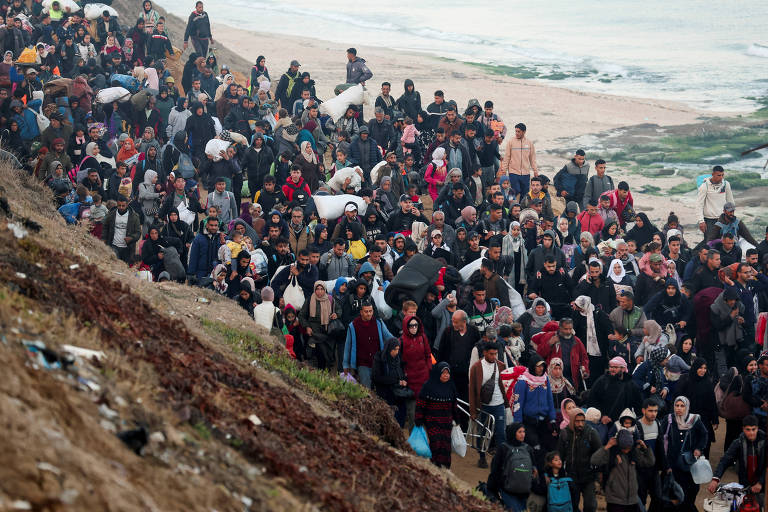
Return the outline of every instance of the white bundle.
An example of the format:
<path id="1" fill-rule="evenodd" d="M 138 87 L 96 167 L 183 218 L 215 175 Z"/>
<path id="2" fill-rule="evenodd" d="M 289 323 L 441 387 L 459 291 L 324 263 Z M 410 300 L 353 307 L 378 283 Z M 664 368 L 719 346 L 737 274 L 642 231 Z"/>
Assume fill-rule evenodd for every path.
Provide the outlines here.
<path id="1" fill-rule="evenodd" d="M 122 87 L 109 87 L 99 91 L 96 96 L 96 103 L 107 104 L 115 101 L 124 102 L 129 101 L 131 97 L 131 93 L 126 89 Z"/>
<path id="2" fill-rule="evenodd" d="M 58 0 L 62 11 L 67 12 L 73 13 L 78 11 L 82 8 L 73 0 Z M 42 4 L 43 6 L 43 12 L 48 13 L 54 0 L 43 0 Z M 99 17 L 101 14 L 99 12 Z"/>
<path id="3" fill-rule="evenodd" d="M 364 99 L 364 90 L 362 85 L 359 84 L 346 90 L 337 96 L 326 101 L 320 105 L 319 109 L 322 114 L 329 115 L 335 123 L 344 115 L 349 105 L 359 105 L 363 103 Z"/>
<path id="4" fill-rule="evenodd" d="M 371 170 L 370 175 L 370 179 L 373 186 L 378 186 L 380 169 L 385 165 L 387 165 L 387 160 L 382 160 L 374 166 Z"/>
<path id="5" fill-rule="evenodd" d="M 222 158 L 220 154 L 221 151 L 226 151 L 230 144 L 229 142 L 219 139 L 213 139 L 209 140 L 206 144 L 205 149 L 205 153 L 213 157 L 214 162 L 219 162 Z"/>
<path id="6" fill-rule="evenodd" d="M 117 11 L 113 7 L 100 3 L 93 3 L 85 5 L 83 9 L 84 11 L 85 18 L 89 20 L 95 20 L 102 16 L 104 10 L 108 11 L 111 17 L 118 17 L 119 15 Z"/>
<path id="7" fill-rule="evenodd" d="M 329 196 L 317 195 L 312 197 L 316 207 L 319 219 L 336 219 L 342 216 L 344 212 L 345 205 L 351 201 L 356 203 L 358 207 L 358 212 L 362 212 L 367 206 L 364 200 L 360 197 L 348 194 L 341 194 L 343 195 Z"/>
<path id="8" fill-rule="evenodd" d="M 346 167 L 335 172 L 334 176 L 328 180 L 327 185 L 335 192 L 339 192 L 343 191 L 343 186 L 346 179 L 351 178 L 350 184 L 354 187 L 355 191 L 359 191 L 362 185 L 362 177 L 355 171 L 358 170 L 363 171 L 358 167 Z"/>

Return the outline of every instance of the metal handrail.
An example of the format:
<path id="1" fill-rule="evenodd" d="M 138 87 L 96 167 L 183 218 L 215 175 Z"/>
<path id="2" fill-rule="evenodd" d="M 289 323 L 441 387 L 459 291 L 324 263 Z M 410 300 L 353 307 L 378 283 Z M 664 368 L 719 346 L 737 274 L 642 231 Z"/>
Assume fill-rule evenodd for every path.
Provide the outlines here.
<path id="1" fill-rule="evenodd" d="M 468 445 L 481 453 L 487 452 L 493 436 L 495 424 L 495 417 L 485 411 L 479 410 L 475 419 L 473 420 L 469 412 L 469 404 L 461 399 L 457 399 L 458 409 L 469 418 L 468 428 L 465 434 L 465 439 Z"/>

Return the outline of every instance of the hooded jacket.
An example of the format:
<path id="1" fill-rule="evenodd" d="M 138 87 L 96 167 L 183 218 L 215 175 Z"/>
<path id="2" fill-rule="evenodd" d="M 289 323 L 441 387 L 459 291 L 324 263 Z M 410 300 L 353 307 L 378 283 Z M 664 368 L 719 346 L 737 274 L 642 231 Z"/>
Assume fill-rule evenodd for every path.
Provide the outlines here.
<path id="1" fill-rule="evenodd" d="M 398 99 L 396 103 L 397 108 L 405 115 L 416 121 L 419 112 L 422 110 L 420 93 L 414 89 L 409 94 L 408 89 L 409 86 L 414 86 L 414 82 L 410 79 L 406 79 L 404 82 L 404 92 Z"/>
<path id="2" fill-rule="evenodd" d="M 560 454 L 566 470 L 578 484 L 584 484 L 595 480 L 596 474 L 592 469 L 591 457 L 603 447 L 596 430 L 586 423 L 582 432 L 577 433 L 574 428 L 574 422 L 571 420 L 568 426 L 560 431 L 557 446 L 557 450 Z"/>
<path id="3" fill-rule="evenodd" d="M 577 197 L 583 194 L 586 184 L 589 172 L 590 164 L 586 162 L 581 166 L 578 166 L 572 158 L 554 177 L 553 183 L 559 195 L 562 191 L 566 191 L 569 197 L 573 196 Z"/>
<path id="4" fill-rule="evenodd" d="M 169 139 L 174 139 L 177 133 L 185 129 L 188 118 L 192 116 L 192 112 L 188 109 L 183 108 L 184 102 L 187 100 L 183 97 L 179 97 L 176 103 L 175 107 L 171 109 L 168 115 L 167 120 L 166 134 Z"/>
<path id="5" fill-rule="evenodd" d="M 365 60 L 356 56 L 352 61 L 348 61 L 346 67 L 346 83 L 351 84 L 358 84 L 363 83 L 372 78 L 373 74 L 367 66 Z"/>
<path id="6" fill-rule="evenodd" d="M 216 134 L 214 122 L 210 115 L 206 113 L 202 103 L 198 102 L 194 102 L 190 107 L 192 114 L 186 121 L 185 130 L 188 136 L 188 142 L 195 155 L 203 155 L 205 146 L 208 141 L 214 138 Z M 203 108 L 202 114 L 198 115 L 196 110 Z"/>
<path id="7" fill-rule="evenodd" d="M 604 490 L 606 503 L 627 506 L 636 506 L 638 501 L 638 467 L 646 468 L 654 466 L 655 460 L 654 453 L 646 447 L 635 444 L 629 453 L 625 453 L 616 446 L 608 450 L 601 446 L 591 457 L 591 463 L 596 466 L 608 466 L 608 474 Z M 611 457 L 619 457 L 621 462 L 611 463 Z"/>

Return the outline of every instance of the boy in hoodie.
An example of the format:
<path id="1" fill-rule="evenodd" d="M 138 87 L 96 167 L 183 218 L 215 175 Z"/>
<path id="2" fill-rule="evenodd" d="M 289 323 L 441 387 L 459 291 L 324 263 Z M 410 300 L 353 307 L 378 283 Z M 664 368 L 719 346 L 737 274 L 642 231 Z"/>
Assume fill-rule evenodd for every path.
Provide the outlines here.
<path id="1" fill-rule="evenodd" d="M 632 433 L 634 440 L 638 440 L 638 435 L 636 426 L 637 418 L 634 412 L 629 408 L 625 408 L 622 412 L 618 420 L 612 423 L 608 433 L 609 438 L 617 436 L 620 431 L 627 430 Z"/>
<path id="2" fill-rule="evenodd" d="M 218 210 L 217 216 L 219 219 L 222 230 L 226 230 L 229 222 L 237 218 L 238 212 L 234 194 L 226 190 L 226 180 L 221 176 L 216 179 L 214 190 L 207 195 L 206 209 L 215 206 Z"/>
<path id="3" fill-rule="evenodd" d="M 277 181 L 275 177 L 276 176 L 268 175 L 264 177 L 263 188 L 256 191 L 252 201 L 261 205 L 263 211 L 271 211 L 279 208 L 284 210 L 286 208 L 288 201 L 283 192 L 276 185 Z"/>

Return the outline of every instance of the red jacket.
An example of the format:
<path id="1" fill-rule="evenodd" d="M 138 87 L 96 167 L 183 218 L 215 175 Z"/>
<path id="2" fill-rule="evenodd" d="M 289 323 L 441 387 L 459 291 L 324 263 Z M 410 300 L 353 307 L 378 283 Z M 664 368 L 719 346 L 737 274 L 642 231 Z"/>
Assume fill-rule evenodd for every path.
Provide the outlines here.
<path id="1" fill-rule="evenodd" d="M 630 191 L 625 201 L 623 202 L 620 201 L 618 195 L 618 189 L 614 189 L 609 193 L 610 201 L 610 206 L 616 213 L 621 227 L 625 226 L 626 222 L 623 217 L 623 212 L 627 205 L 633 206 L 633 199 Z"/>
<path id="2" fill-rule="evenodd" d="M 594 236 L 601 232 L 604 226 L 604 222 L 601 216 L 597 213 L 593 216 L 589 215 L 588 211 L 584 209 L 577 217 L 581 227 L 581 232 L 587 231 Z"/>
<path id="3" fill-rule="evenodd" d="M 428 379 L 430 370 L 432 366 L 432 355 L 429 341 L 425 334 L 421 320 L 417 317 L 409 316 L 404 319 L 402 324 L 403 334 L 401 337 L 401 359 L 404 364 L 406 378 L 409 388 L 413 390 L 417 397 L 421 389 Z M 419 323 L 419 328 L 415 337 L 411 336 L 407 328 L 407 324 L 414 317 Z"/>
<path id="4" fill-rule="evenodd" d="M 589 359 L 585 347 L 579 338 L 574 335 L 574 344 L 570 353 L 570 363 L 572 383 L 577 390 L 579 388 L 581 376 L 581 366 L 587 370 L 585 377 L 589 376 Z M 552 338 L 557 336 L 558 332 L 552 332 L 545 336 L 537 347 L 537 351 L 545 360 L 548 366 L 553 358 L 562 358 L 562 353 L 561 344 L 557 342 L 553 344 L 549 343 Z"/>
<path id="5" fill-rule="evenodd" d="M 298 191 L 302 191 L 309 197 L 311 196 L 311 192 L 309 187 L 302 177 L 300 177 L 300 181 L 298 183 L 294 183 L 289 177 L 286 184 L 282 186 L 282 192 L 286 197 L 289 202 L 294 200 L 294 194 Z"/>

